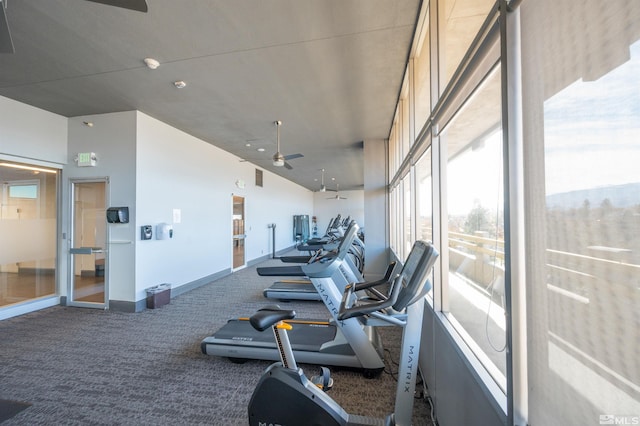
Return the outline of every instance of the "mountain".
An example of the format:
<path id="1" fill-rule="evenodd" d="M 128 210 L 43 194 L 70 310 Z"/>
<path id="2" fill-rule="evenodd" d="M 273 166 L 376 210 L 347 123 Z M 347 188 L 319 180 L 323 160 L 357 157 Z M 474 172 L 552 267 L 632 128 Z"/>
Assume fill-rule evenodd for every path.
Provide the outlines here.
<path id="1" fill-rule="evenodd" d="M 585 200 L 588 200 L 591 208 L 596 208 L 600 207 L 604 200 L 608 199 L 612 207 L 617 208 L 625 208 L 640 205 L 640 182 L 633 183 L 592 188 L 548 195 L 546 199 L 547 208 L 554 209 L 565 209 L 580 208 L 584 206 Z"/>

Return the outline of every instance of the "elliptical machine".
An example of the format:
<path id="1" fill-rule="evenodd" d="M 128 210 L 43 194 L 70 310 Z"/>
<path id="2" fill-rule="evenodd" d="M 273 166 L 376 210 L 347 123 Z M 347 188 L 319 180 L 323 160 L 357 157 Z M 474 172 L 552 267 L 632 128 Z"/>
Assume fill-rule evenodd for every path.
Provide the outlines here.
<path id="1" fill-rule="evenodd" d="M 395 411 L 384 419 L 377 419 L 348 413 L 323 391 L 331 382 L 325 369 L 320 379 L 311 381 L 304 374 L 303 370 L 297 367 L 286 330 L 293 328 L 285 321 L 295 318 L 295 310 L 281 310 L 278 306 L 269 306 L 260 310 L 249 319 L 255 329 L 263 331 L 271 327 L 274 333 L 281 360 L 266 369 L 255 389 L 248 407 L 249 422 L 251 426 L 276 425 L 288 426 L 297 425 L 411 425 L 424 304 L 424 296 L 431 288 L 429 274 L 439 254 L 432 245 L 418 240 L 414 245 L 399 275 L 390 281 L 386 299 L 374 302 L 357 301 L 351 307 L 353 293 L 375 283 L 354 283 L 347 285 L 343 295 L 338 316 L 338 321 L 364 316 L 380 325 L 394 325 L 403 327 L 402 341 L 395 406 Z"/>

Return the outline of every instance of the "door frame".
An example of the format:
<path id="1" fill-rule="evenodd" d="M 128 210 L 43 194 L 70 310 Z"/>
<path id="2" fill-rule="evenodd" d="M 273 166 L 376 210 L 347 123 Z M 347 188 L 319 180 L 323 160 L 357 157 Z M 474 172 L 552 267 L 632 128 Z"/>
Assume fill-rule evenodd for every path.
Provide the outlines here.
<path id="1" fill-rule="evenodd" d="M 231 270 L 236 271 L 244 268 L 247 266 L 246 255 L 246 196 L 232 193 L 231 213 L 232 239 L 232 243 Z M 242 198 L 242 214 L 243 226 L 242 233 L 236 235 L 234 228 L 234 207 L 236 198 Z M 240 234 L 243 238 L 239 238 L 243 241 L 243 263 L 238 266 L 234 266 L 235 261 L 234 250 L 234 244 Z"/>
<path id="2" fill-rule="evenodd" d="M 109 205 L 109 177 L 94 177 L 92 178 L 69 178 L 69 206 L 67 244 L 67 248 L 66 252 L 67 256 L 67 295 L 66 306 L 102 309 L 109 309 L 109 252 L 110 228 L 106 223 L 106 214 L 104 218 L 105 224 L 104 247 L 102 248 L 104 255 L 104 299 L 102 303 L 94 302 L 78 301 L 74 300 L 73 293 L 73 288 L 75 269 L 74 255 L 69 251 L 73 248 L 74 234 L 75 232 L 74 221 L 76 213 L 75 208 L 75 185 L 85 183 L 105 183 L 104 197 L 105 213 Z"/>

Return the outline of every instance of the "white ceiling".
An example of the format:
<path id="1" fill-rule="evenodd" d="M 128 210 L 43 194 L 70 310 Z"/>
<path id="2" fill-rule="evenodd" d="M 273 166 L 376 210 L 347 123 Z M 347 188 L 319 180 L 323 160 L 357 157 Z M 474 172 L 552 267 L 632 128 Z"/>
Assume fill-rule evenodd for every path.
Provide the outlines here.
<path id="1" fill-rule="evenodd" d="M 330 188 L 337 182 L 344 191 L 363 187 L 363 140 L 388 138 L 421 0 L 148 0 L 148 14 L 81 0 L 9 0 L 6 13 L 16 53 L 0 55 L 0 95 L 69 117 L 136 109 L 315 191 L 319 188 L 320 169 L 326 169 L 325 181 Z M 294 170 L 273 167 L 270 160 L 276 149 L 276 120 L 281 120 L 280 137 L 283 154 L 303 153 L 304 157 L 289 161 Z M 157 70 L 149 70 L 143 62 L 144 57 L 156 58 L 161 64 Z M 181 79 L 188 84 L 184 89 L 175 89 L 173 82 Z M 255 150 L 264 146 L 265 152 Z"/>

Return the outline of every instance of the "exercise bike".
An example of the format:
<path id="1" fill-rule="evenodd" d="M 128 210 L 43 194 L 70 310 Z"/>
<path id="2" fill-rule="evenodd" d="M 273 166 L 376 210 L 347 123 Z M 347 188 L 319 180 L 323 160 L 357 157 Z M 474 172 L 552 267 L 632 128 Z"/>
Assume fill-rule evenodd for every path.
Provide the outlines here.
<path id="1" fill-rule="evenodd" d="M 437 250 L 430 244 L 417 240 L 400 273 L 388 283 L 387 297 L 378 301 L 354 301 L 352 293 L 372 284 L 368 283 L 353 283 L 346 286 L 340 306 L 338 322 L 355 317 L 365 317 L 371 321 L 403 327 L 402 342 L 394 413 L 382 420 L 348 413 L 324 391 L 332 382 L 327 376 L 328 370 L 323 370 L 323 374 L 313 381 L 307 378 L 302 369 L 297 367 L 287 332 L 293 327 L 285 321 L 295 318 L 295 311 L 280 309 L 277 305 L 263 308 L 250 317 L 251 326 L 260 331 L 272 328 L 280 355 L 281 361 L 268 367 L 257 384 L 248 407 L 249 422 L 251 426 L 279 425 L 283 426 L 304 425 L 328 426 L 333 425 L 411 425 L 417 368 L 425 295 L 431 288 L 430 273 L 438 255 Z"/>

